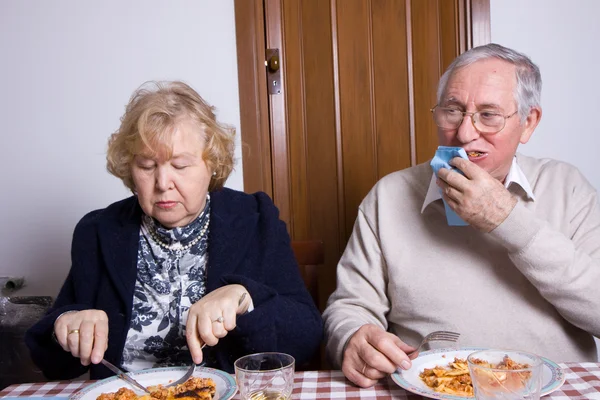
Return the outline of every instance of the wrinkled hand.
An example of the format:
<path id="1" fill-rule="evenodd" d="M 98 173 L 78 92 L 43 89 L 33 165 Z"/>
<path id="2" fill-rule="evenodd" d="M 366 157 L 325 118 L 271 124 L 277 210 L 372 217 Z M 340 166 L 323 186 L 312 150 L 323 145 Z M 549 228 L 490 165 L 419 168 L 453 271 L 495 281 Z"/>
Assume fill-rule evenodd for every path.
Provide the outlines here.
<path id="1" fill-rule="evenodd" d="M 69 352 L 75 357 L 80 358 L 81 364 L 86 366 L 92 363 L 96 364 L 101 361 L 108 346 L 108 318 L 105 312 L 101 310 L 91 309 L 73 312 L 64 313 L 55 321 L 54 328 L 54 333 L 59 344 L 65 351 Z"/>
<path id="2" fill-rule="evenodd" d="M 517 199 L 505 188 L 503 184 L 488 173 L 470 161 L 456 156 L 449 163 L 461 170 L 464 176 L 457 172 L 444 168 L 438 171 L 437 185 L 442 189 L 443 198 L 452 209 L 465 221 L 475 228 L 486 233 L 492 231 L 506 219 L 517 203 Z"/>
<path id="3" fill-rule="evenodd" d="M 203 343 L 212 346 L 217 344 L 220 338 L 225 337 L 228 333 L 236 327 L 236 323 L 237 315 L 245 313 L 247 311 L 251 301 L 250 296 L 244 287 L 238 284 L 231 284 L 212 291 L 190 307 L 186 327 L 186 337 L 189 350 L 195 363 L 200 364 L 203 358 L 202 349 Z M 245 292 L 247 293 L 242 302 L 240 300 Z"/>
<path id="4" fill-rule="evenodd" d="M 385 331 L 381 327 L 371 324 L 367 324 L 358 329 L 348 342 L 343 355 L 342 371 L 349 380 L 361 387 L 371 387 L 380 379 L 395 372 L 397 368 L 409 369 L 412 365 L 407 354 L 416 349 L 406 344 L 395 335 Z M 413 358 L 419 355 L 415 354 Z"/>

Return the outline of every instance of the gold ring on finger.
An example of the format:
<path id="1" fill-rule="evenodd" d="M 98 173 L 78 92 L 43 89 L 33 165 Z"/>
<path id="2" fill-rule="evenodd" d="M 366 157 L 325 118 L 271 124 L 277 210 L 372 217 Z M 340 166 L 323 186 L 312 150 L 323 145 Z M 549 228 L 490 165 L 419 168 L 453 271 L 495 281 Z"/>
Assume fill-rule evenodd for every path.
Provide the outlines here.
<path id="1" fill-rule="evenodd" d="M 80 330 L 78 329 L 73 329 L 68 331 L 68 335 L 73 334 L 79 334 Z"/>

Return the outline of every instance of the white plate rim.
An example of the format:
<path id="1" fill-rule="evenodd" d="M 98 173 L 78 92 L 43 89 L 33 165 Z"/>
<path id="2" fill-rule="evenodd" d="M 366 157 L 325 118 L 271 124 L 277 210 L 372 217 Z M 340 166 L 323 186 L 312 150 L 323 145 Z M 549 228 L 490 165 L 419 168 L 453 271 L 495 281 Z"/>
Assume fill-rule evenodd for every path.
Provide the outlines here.
<path id="1" fill-rule="evenodd" d="M 452 400 L 463 400 L 475 397 L 459 396 L 441 393 L 436 392 L 430 389 L 426 390 L 416 386 L 407 380 L 402 375 L 402 370 L 391 375 L 393 381 L 399 386 L 410 392 L 426 397 L 435 399 Z M 564 370 L 554 362 L 544 357 L 539 357 L 543 359 L 544 367 L 549 369 L 551 373 L 551 379 L 541 388 L 541 396 L 547 395 L 557 390 L 564 384 L 565 378 Z M 484 350 L 489 350 L 488 348 L 476 347 L 466 347 L 462 348 L 446 348 L 434 349 L 423 352 L 419 355 L 445 354 L 453 358 L 452 353 L 471 351 L 472 352 Z"/>
<path id="2" fill-rule="evenodd" d="M 230 400 L 237 392 L 237 385 L 235 380 L 231 374 L 217 369 L 206 367 L 196 367 L 193 376 L 198 377 L 213 377 L 218 376 L 226 382 L 223 395 L 220 397 L 214 399 L 216 400 Z M 119 379 L 118 376 L 112 376 L 98 381 L 88 385 L 68 397 L 69 400 L 83 400 L 86 394 L 93 390 Z M 178 367 L 166 367 L 147 369 L 128 373 L 131 377 L 137 380 L 137 377 L 149 374 L 153 374 L 172 371 L 181 372 L 185 372 L 190 367 L 184 366 Z M 123 381 L 123 387 L 132 387 L 127 382 Z"/>

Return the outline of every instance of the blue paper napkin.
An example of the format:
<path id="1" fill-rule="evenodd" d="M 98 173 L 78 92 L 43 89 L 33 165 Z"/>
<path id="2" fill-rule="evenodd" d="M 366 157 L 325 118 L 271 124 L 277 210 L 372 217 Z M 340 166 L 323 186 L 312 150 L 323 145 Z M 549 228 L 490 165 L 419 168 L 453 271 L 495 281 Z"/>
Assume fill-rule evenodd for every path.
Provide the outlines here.
<path id="1" fill-rule="evenodd" d="M 460 147 L 439 146 L 430 164 L 436 176 L 440 168 L 445 168 L 462 173 L 460 170 L 450 165 L 449 162 L 452 158 L 459 157 L 469 159 L 464 149 Z M 468 224 L 459 217 L 448 205 L 445 200 L 443 200 L 448 224 L 450 226 L 467 226 Z"/>

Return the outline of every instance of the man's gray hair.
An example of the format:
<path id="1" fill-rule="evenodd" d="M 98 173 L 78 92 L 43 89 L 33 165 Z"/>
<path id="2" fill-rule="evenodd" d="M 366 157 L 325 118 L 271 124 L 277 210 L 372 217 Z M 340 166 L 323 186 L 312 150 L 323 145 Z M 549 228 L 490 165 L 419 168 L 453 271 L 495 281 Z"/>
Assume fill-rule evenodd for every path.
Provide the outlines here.
<path id="1" fill-rule="evenodd" d="M 516 51 L 497 44 L 492 43 L 473 48 L 457 57 L 450 65 L 440 79 L 437 92 L 437 103 L 440 104 L 450 77 L 460 69 L 481 60 L 496 58 L 510 63 L 514 65 L 516 70 L 516 85 L 514 95 L 521 121 L 524 122 L 532 108 L 541 108 L 540 104 L 542 84 L 541 76 L 539 68 L 525 55 Z"/>

